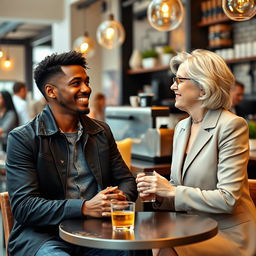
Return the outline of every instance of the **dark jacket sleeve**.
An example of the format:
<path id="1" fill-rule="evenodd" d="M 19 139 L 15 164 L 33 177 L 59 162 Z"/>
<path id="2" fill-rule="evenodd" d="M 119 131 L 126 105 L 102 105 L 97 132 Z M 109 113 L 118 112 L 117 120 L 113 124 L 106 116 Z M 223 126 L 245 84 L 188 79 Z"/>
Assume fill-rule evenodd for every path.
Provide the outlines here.
<path id="1" fill-rule="evenodd" d="M 104 128 L 108 139 L 109 145 L 110 154 L 109 156 L 110 162 L 110 166 L 113 178 L 113 185 L 117 185 L 119 189 L 123 191 L 126 195 L 128 200 L 132 201 L 136 201 L 138 195 L 137 190 L 137 188 L 134 177 L 122 158 L 122 157 L 117 147 L 115 140 L 111 131 L 109 127 L 106 123 L 100 123 L 104 125 Z"/>
<path id="2" fill-rule="evenodd" d="M 36 159 L 34 150 L 35 144 L 35 138 L 33 129 L 20 127 L 10 132 L 8 139 L 8 146 L 6 166 L 7 172 L 7 185 L 11 203 L 12 211 L 16 221 L 22 225 L 30 225 L 37 226 L 54 225 L 58 224 L 65 219 L 78 217 L 82 216 L 81 211 L 83 200 L 76 199 L 52 200 L 47 200 L 40 191 L 40 181 L 39 183 L 36 167 Z"/>

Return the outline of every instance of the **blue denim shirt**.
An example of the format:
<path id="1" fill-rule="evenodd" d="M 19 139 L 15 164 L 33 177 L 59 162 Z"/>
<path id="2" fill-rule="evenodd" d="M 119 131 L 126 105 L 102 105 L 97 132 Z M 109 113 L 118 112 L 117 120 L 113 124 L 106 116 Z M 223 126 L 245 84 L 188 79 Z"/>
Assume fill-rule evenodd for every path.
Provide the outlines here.
<path id="1" fill-rule="evenodd" d="M 75 199 L 81 199 L 90 200 L 98 191 L 98 186 L 94 176 L 89 169 L 86 161 L 84 155 L 82 147 L 81 138 L 83 131 L 82 125 L 79 122 L 79 127 L 77 133 L 63 133 L 68 141 L 69 153 L 70 160 L 69 163 L 67 179 L 67 185 L 66 198 Z"/>

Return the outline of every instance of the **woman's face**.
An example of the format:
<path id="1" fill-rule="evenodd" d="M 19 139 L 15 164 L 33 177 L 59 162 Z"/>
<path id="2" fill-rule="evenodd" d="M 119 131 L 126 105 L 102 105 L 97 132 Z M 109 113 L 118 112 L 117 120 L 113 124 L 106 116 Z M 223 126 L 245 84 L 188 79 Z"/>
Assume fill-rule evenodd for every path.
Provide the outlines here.
<path id="1" fill-rule="evenodd" d="M 189 77 L 187 73 L 183 64 L 181 64 L 178 69 L 176 76 L 177 77 L 176 82 L 173 83 L 170 88 L 174 91 L 176 97 L 175 98 L 175 107 L 176 107 L 181 110 L 188 112 L 196 106 L 197 106 L 199 102 L 198 97 L 202 96 L 203 94 L 203 90 L 198 87 Z"/>
<path id="2" fill-rule="evenodd" d="M 5 107 L 4 99 L 1 93 L 0 94 L 0 107 L 1 109 Z"/>

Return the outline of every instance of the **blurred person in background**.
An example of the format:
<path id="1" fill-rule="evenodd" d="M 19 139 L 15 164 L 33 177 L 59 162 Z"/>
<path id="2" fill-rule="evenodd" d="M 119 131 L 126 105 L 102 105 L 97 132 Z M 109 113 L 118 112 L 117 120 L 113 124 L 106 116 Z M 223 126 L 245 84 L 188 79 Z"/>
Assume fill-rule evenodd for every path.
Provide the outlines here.
<path id="1" fill-rule="evenodd" d="M 13 102 L 17 112 L 19 119 L 19 125 L 21 125 L 25 124 L 30 120 L 28 106 L 26 99 L 27 93 L 27 88 L 25 84 L 21 82 L 15 82 L 13 86 L 13 94 L 14 92 L 13 98 Z"/>
<path id="2" fill-rule="evenodd" d="M 230 94 L 231 95 L 232 105 L 230 109 L 231 112 L 235 114 L 244 118 L 245 118 L 245 114 L 243 110 L 240 105 L 240 103 L 244 97 L 244 91 L 245 85 L 240 82 L 236 80 L 234 86 L 232 86 Z"/>
<path id="3" fill-rule="evenodd" d="M 17 127 L 19 123 L 18 120 L 18 116 L 12 100 L 12 98 L 9 92 L 4 90 L 0 92 L 0 138 L 2 146 L 3 151 L 6 151 L 7 139 L 8 134 L 13 128 Z"/>
<path id="4" fill-rule="evenodd" d="M 29 108 L 31 120 L 33 118 L 41 112 L 45 106 L 47 102 L 46 101 L 44 97 L 43 97 L 38 100 L 31 102 Z"/>
<path id="5" fill-rule="evenodd" d="M 194 50 L 191 54 L 184 52 L 178 54 L 172 58 L 170 64 L 172 72 L 176 75 L 170 88 L 175 92 L 175 107 L 188 113 L 189 117 L 179 122 L 175 128 L 172 157 L 170 181 L 155 172 L 155 176 L 145 176 L 145 174 L 138 174 L 136 181 L 138 190 L 142 198 L 148 198 L 156 194 L 156 202 L 153 206 L 158 209 L 186 212 L 190 214 L 205 215 L 215 219 L 218 223 L 219 230 L 216 236 L 206 241 L 184 246 L 178 246 L 174 248 L 154 249 L 153 255 L 170 256 L 176 255 L 183 256 L 225 256 L 229 255 L 254 256 L 256 252 L 256 209 L 249 193 L 247 171 L 247 164 L 249 159 L 248 126 L 245 120 L 229 111 L 231 103 L 230 91 L 235 81 L 234 77 L 224 60 L 215 53 L 205 50 Z"/>
<path id="6" fill-rule="evenodd" d="M 98 120 L 105 121 L 105 115 L 106 99 L 105 95 L 102 93 L 97 93 L 94 97 L 92 101 L 92 107 L 90 109 L 90 113 L 87 115 L 91 118 Z"/>

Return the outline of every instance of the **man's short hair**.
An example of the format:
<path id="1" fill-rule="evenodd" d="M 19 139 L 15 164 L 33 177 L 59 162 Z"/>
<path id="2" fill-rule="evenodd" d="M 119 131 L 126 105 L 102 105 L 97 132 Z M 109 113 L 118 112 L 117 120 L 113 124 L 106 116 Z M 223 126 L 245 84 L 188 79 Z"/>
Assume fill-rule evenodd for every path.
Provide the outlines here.
<path id="1" fill-rule="evenodd" d="M 81 66 L 86 69 L 87 69 L 87 63 L 85 58 L 82 54 L 82 53 L 74 51 L 70 51 L 65 53 L 59 54 L 55 53 L 47 57 L 39 63 L 34 72 L 34 78 L 38 88 L 45 97 L 45 95 L 44 88 L 47 83 L 49 83 L 50 79 L 56 75 L 59 74 L 64 74 L 60 66 L 77 65 Z"/>
<path id="2" fill-rule="evenodd" d="M 25 83 L 21 82 L 15 82 L 13 86 L 13 93 L 15 94 L 19 93 L 21 89 L 26 88 L 26 87 Z"/>

